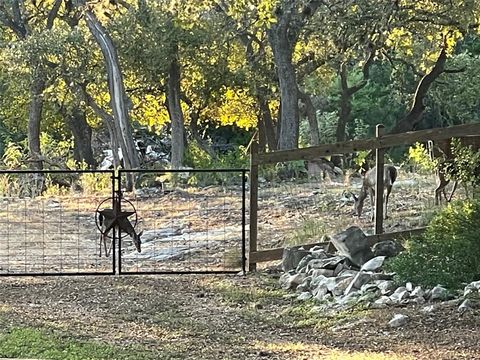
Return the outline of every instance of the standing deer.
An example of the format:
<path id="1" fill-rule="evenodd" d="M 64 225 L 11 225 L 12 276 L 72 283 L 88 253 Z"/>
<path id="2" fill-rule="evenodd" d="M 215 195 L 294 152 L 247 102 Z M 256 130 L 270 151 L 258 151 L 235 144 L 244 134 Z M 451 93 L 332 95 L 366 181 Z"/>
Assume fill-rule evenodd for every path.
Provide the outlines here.
<path id="1" fill-rule="evenodd" d="M 143 231 L 137 234 L 135 230 L 130 221 L 126 220 L 122 222 L 122 230 L 132 237 L 133 242 L 136 248 L 139 253 L 141 252 L 141 238 Z M 99 212 L 99 223 L 101 228 L 100 241 L 100 258 L 102 255 L 102 243 L 103 245 L 106 257 L 110 256 L 111 247 L 107 250 L 107 241 L 108 235 L 107 237 L 108 232 L 105 227 L 104 220 L 104 216 Z M 118 230 L 118 225 L 117 228 Z"/>
<path id="2" fill-rule="evenodd" d="M 451 139 L 441 139 L 443 140 L 428 141 L 428 148 L 431 160 L 441 159 L 438 163 L 436 170 L 436 187 L 434 191 L 435 195 L 435 205 L 441 204 L 442 200 L 442 193 L 447 203 L 450 202 L 457 187 L 459 181 L 455 180 L 449 196 L 446 195 L 446 187 L 451 181 L 447 179 L 446 174 L 443 168 L 443 164 L 454 160 L 452 149 Z M 475 150 L 480 149 L 480 136 L 476 135 L 468 136 L 458 138 L 463 147 L 470 146 Z"/>
<path id="3" fill-rule="evenodd" d="M 363 178 L 362 187 L 360 193 L 358 197 L 352 194 L 355 201 L 354 208 L 356 215 L 361 216 L 362 211 L 365 199 L 366 199 L 367 195 L 370 195 L 370 200 L 372 208 L 372 213 L 371 220 L 374 221 L 374 203 L 376 180 L 376 167 L 371 168 L 373 169 L 368 170 L 365 174 Z M 384 165 L 384 189 L 386 190 L 386 194 L 384 202 L 385 219 L 387 219 L 387 211 L 388 199 L 392 189 L 393 184 L 397 177 L 397 172 L 396 168 L 392 165 Z"/>

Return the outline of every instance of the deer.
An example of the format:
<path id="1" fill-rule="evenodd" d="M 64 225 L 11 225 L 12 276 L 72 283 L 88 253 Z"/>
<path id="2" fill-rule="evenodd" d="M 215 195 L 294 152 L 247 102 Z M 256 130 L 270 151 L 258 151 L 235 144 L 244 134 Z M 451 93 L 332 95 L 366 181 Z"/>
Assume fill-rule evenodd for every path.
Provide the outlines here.
<path id="1" fill-rule="evenodd" d="M 454 161 L 452 150 L 451 139 L 443 139 L 434 141 L 430 140 L 427 144 L 429 153 L 431 160 L 442 159 L 437 163 L 436 170 L 436 187 L 434 191 L 435 199 L 435 205 L 440 205 L 442 202 L 442 193 L 446 202 L 450 202 L 458 186 L 458 181 L 454 180 L 453 186 L 449 196 L 446 195 L 446 186 L 450 183 L 450 179 L 447 179 L 447 175 L 443 167 L 443 164 Z M 480 136 L 478 135 L 459 137 L 460 143 L 463 147 L 470 146 L 475 150 L 480 149 Z"/>
<path id="2" fill-rule="evenodd" d="M 122 230 L 126 232 L 132 239 L 138 253 L 142 252 L 141 251 L 141 237 L 143 234 L 143 230 L 137 234 L 134 228 L 131 223 L 127 220 L 122 223 Z M 104 220 L 104 216 L 99 212 L 99 223 L 101 228 L 100 241 L 100 247 L 99 251 L 100 253 L 100 257 L 102 257 L 102 245 L 103 245 L 106 257 L 110 257 L 111 247 L 107 250 L 107 237 L 108 231 L 106 231 Z M 116 228 L 118 229 L 118 225 Z"/>
<path id="3" fill-rule="evenodd" d="M 352 193 L 354 200 L 354 209 L 357 216 L 360 218 L 365 200 L 368 194 L 370 198 L 372 209 L 374 208 L 375 188 L 376 184 L 376 166 L 366 172 L 363 178 L 362 182 L 362 186 L 358 197 Z M 387 213 L 387 208 L 389 196 L 391 192 L 393 184 L 396 180 L 397 176 L 397 169 L 392 165 L 384 165 L 384 188 L 386 192 L 384 203 L 385 220 L 388 218 Z M 371 220 L 374 221 L 374 211 L 372 210 Z"/>

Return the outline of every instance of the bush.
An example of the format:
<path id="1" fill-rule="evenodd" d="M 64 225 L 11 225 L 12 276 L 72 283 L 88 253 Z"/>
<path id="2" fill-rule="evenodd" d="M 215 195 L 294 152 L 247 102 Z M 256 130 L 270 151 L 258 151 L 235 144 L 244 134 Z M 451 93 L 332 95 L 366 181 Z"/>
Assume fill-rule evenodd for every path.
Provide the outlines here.
<path id="1" fill-rule="evenodd" d="M 439 283 L 450 288 L 460 288 L 465 283 L 480 280 L 480 237 L 478 231 L 480 227 L 480 201 L 464 201 L 450 204 L 434 217 L 423 236 L 409 240 L 406 245 L 406 251 L 388 262 L 387 267 L 391 270 L 396 272 L 400 281 L 409 281 L 428 286 L 433 286 Z"/>

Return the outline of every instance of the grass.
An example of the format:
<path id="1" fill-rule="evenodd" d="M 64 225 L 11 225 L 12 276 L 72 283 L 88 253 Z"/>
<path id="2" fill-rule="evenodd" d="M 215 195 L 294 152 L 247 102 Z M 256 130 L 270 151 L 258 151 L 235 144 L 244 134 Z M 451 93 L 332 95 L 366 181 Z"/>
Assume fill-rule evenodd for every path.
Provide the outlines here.
<path id="1" fill-rule="evenodd" d="M 58 335 L 46 329 L 26 328 L 13 328 L 8 330 L 0 335 L 0 357 L 13 358 L 26 357 L 44 359 L 61 359 L 65 360 L 88 359 L 155 359 L 159 356 L 142 349 L 127 349 L 113 346 L 103 343 L 90 340 L 78 340 L 66 335 Z"/>

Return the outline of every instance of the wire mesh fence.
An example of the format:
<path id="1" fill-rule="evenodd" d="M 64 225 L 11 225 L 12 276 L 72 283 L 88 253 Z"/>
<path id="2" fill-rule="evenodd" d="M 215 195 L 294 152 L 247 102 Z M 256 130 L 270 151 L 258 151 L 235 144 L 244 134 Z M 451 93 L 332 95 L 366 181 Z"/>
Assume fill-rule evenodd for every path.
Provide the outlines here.
<path id="1" fill-rule="evenodd" d="M 111 193 L 113 172 L 47 172 L 15 172 L 2 171 L 0 175 L 0 275 L 37 275 L 90 274 L 113 273 L 112 258 L 99 258 L 98 253 L 100 233 L 95 224 L 95 211 L 100 201 Z M 99 184 L 103 182 L 106 186 L 102 188 Z M 87 189 L 87 182 L 92 186 Z"/>
<path id="2" fill-rule="evenodd" d="M 246 222 L 245 185 L 245 170 L 232 170 L 142 171 L 120 171 L 117 176 L 114 171 L 0 171 L 0 275 L 40 275 L 174 273 L 238 272 L 245 269 L 245 226 Z M 113 211 L 115 218 L 115 199 L 120 199 L 121 211 L 127 212 L 134 232 L 141 236 L 142 244 L 141 252 L 137 252 L 131 234 L 118 232 L 118 224 L 107 232 L 98 217 L 102 210 Z M 121 191 L 121 186 L 131 174 L 135 180 L 134 189 L 130 192 Z M 101 253 L 102 237 L 109 251 Z"/>
<path id="3" fill-rule="evenodd" d="M 142 248 L 140 254 L 135 248 L 129 236 L 123 236 L 121 248 L 121 273 L 165 273 L 237 272 L 244 269 L 245 247 L 245 170 L 234 170 L 142 171 L 131 172 L 121 171 L 122 184 L 128 175 L 134 173 L 136 180 L 135 193 L 124 196 L 135 206 L 138 219 L 136 231 L 142 233 Z"/>

